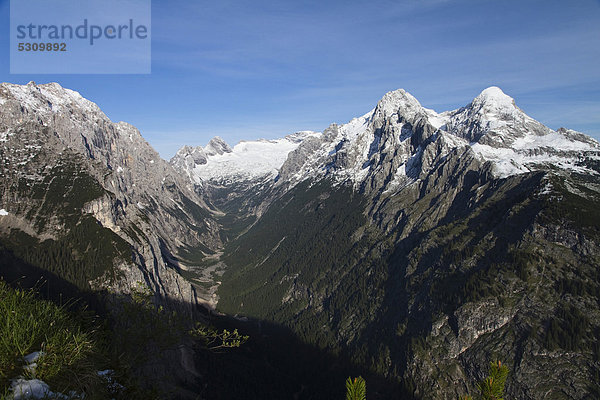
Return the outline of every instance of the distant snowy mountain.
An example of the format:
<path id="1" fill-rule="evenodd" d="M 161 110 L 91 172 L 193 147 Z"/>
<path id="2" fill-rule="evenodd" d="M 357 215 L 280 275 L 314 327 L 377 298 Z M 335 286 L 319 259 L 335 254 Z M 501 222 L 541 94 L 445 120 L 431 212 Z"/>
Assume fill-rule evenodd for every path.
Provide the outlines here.
<path id="1" fill-rule="evenodd" d="M 306 138 L 317 136 L 315 132 L 306 131 L 293 134 L 280 139 L 272 140 L 261 139 L 254 141 L 242 141 L 232 148 L 222 139 L 218 137 L 211 139 L 205 148 L 201 146 L 195 147 L 183 146 L 170 161 L 171 165 L 188 176 L 196 184 L 200 184 L 204 181 L 212 181 L 221 183 L 231 181 L 242 181 L 268 177 L 275 177 L 290 152 L 297 148 Z"/>
<path id="2" fill-rule="evenodd" d="M 449 133 L 463 138 L 482 159 L 492 161 L 495 165 L 495 172 L 500 176 L 506 176 L 553 167 L 574 171 L 595 173 L 583 165 L 586 157 L 597 158 L 600 146 L 597 141 L 583 134 L 573 131 L 561 129 L 555 132 L 528 116 L 516 106 L 514 100 L 495 86 L 485 90 L 467 107 L 447 114 L 448 119 L 443 130 Z"/>

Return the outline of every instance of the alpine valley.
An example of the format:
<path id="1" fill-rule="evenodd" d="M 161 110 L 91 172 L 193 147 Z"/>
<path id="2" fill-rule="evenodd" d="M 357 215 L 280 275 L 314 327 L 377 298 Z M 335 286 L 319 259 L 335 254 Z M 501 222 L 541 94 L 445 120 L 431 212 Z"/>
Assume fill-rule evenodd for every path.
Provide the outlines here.
<path id="1" fill-rule="evenodd" d="M 242 141 L 232 148 L 217 136 L 204 147 L 183 146 L 169 162 L 162 160 L 131 124 L 111 122 L 94 103 L 55 83 L 40 85 L 0 85 L 0 275 L 8 282 L 46 277 L 62 284 L 46 290 L 63 291 L 69 286 L 86 293 L 110 293 L 101 298 L 126 298 L 140 281 L 151 291 L 157 304 L 250 336 L 249 342 L 222 355 L 199 351 L 186 344 L 164 361 L 168 371 L 177 370 L 177 397 L 209 399 L 266 398 L 328 399 L 343 398 L 345 377 L 361 375 L 366 378 L 368 399 L 454 399 L 473 391 L 492 360 L 500 360 L 509 367 L 506 399 L 589 399 L 600 397 L 600 143 L 582 133 L 562 128 L 555 131 L 529 117 L 497 86 L 486 89 L 464 108 L 440 113 L 425 108 L 404 89 L 386 93 L 373 110 L 343 125 L 332 124 L 322 132 L 299 131 L 277 140 Z"/>

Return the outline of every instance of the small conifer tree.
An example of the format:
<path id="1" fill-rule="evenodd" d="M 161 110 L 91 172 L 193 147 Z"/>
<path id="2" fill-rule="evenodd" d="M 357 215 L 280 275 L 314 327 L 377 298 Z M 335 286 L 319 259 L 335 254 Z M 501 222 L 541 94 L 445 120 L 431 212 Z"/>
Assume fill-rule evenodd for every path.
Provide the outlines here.
<path id="1" fill-rule="evenodd" d="M 352 379 L 349 376 L 346 381 L 346 390 L 347 388 L 346 400 L 366 400 L 366 382 L 360 375 L 359 377 Z"/>
<path id="2" fill-rule="evenodd" d="M 504 389 L 509 370 L 507 366 L 502 364 L 500 361 L 490 362 L 489 376 L 478 383 L 477 387 L 480 393 L 477 399 L 484 400 L 504 400 Z M 473 400 L 473 397 L 467 395 L 462 398 L 462 400 Z"/>

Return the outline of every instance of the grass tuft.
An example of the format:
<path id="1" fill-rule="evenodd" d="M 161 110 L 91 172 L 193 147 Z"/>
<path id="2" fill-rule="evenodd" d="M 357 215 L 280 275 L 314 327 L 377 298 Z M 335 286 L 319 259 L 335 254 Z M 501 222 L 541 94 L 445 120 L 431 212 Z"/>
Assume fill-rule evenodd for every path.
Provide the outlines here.
<path id="1" fill-rule="evenodd" d="M 69 304 L 60 306 L 49 301 L 38 299 L 34 290 L 13 289 L 0 279 L 0 393 L 6 392 L 10 386 L 10 380 L 20 376 L 39 379 L 49 384 L 52 390 L 66 393 L 73 391 L 82 393 L 103 384 L 97 374 L 101 349 L 94 329 L 90 328 L 94 323 L 91 313 L 80 312 L 76 315 L 68 310 Z M 24 357 L 36 351 L 42 352 L 37 362 L 37 366 L 32 372 L 25 369 Z"/>

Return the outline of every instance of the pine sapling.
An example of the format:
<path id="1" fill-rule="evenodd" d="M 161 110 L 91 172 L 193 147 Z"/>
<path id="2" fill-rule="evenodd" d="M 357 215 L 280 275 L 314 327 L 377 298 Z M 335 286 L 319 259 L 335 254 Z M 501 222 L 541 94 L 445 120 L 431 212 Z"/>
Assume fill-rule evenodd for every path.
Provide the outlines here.
<path id="1" fill-rule="evenodd" d="M 360 375 L 359 377 L 352 379 L 349 376 L 346 381 L 346 390 L 347 388 L 346 400 L 366 400 L 366 382 Z"/>

